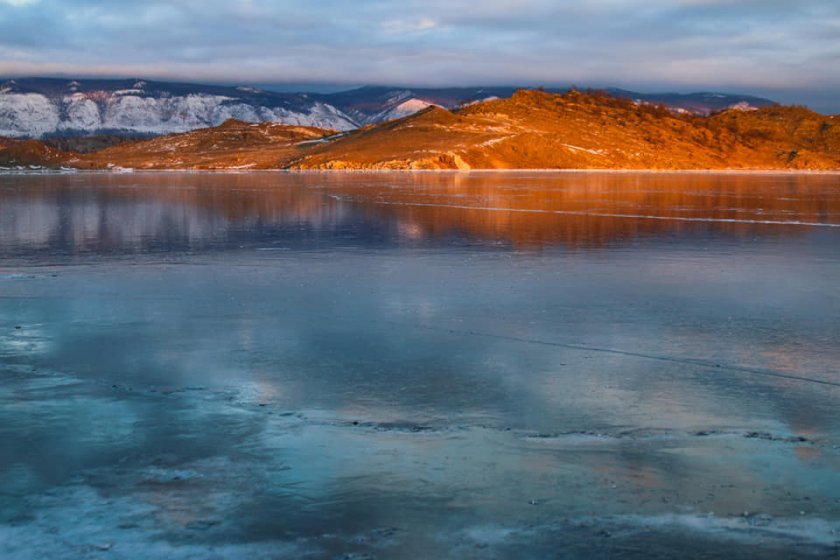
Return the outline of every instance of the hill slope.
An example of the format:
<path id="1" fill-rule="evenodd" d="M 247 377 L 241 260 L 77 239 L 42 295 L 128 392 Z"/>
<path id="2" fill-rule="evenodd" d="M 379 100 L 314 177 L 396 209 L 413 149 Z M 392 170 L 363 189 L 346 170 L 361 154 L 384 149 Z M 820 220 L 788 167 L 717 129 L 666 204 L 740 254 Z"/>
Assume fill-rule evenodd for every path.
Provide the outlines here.
<path id="1" fill-rule="evenodd" d="M 148 140 L 124 143 L 97 152 L 69 157 L 66 164 L 83 169 L 97 169 L 113 167 L 144 169 L 273 169 L 285 167 L 291 159 L 297 157 L 312 144 L 320 142 L 335 131 L 309 127 L 284 125 L 275 123 L 248 123 L 231 119 L 217 127 L 180 134 L 167 135 Z"/>
<path id="2" fill-rule="evenodd" d="M 674 114 L 662 107 L 634 103 L 628 100 L 573 91 L 561 95 L 522 89 L 509 98 L 473 104 L 455 112 L 433 107 L 406 118 L 361 129 L 322 146 L 317 146 L 291 165 L 300 169 L 351 168 L 355 169 L 526 168 L 633 169 L 697 169 L 791 168 L 840 169 L 839 129 L 837 119 L 794 107 L 771 107 L 752 111 L 730 110 L 708 117 Z"/>
<path id="3" fill-rule="evenodd" d="M 55 168 L 63 166 L 72 158 L 72 154 L 56 149 L 42 142 L 34 140 L 20 140 L 4 138 L 0 138 L 0 168 L 50 167 Z"/>

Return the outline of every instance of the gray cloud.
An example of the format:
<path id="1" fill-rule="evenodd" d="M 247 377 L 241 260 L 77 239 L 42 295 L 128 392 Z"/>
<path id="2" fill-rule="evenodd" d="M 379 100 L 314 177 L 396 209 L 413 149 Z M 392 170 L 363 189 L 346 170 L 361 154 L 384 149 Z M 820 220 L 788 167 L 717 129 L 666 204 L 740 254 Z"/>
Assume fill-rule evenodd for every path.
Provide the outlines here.
<path id="1" fill-rule="evenodd" d="M 719 89 L 754 92 L 815 105 L 824 110 L 840 110 L 840 100 L 831 102 L 832 94 L 840 89 L 840 73 L 836 72 L 840 34 L 840 3 L 821 0 L 603 0 L 572 2 L 553 0 L 425 0 L 369 0 L 354 2 L 343 0 L 148 0 L 143 2 L 116 0 L 0 0 L 0 75 L 58 74 L 123 76 L 232 82 L 381 83 L 414 85 L 519 84 L 584 84 L 680 90 Z"/>

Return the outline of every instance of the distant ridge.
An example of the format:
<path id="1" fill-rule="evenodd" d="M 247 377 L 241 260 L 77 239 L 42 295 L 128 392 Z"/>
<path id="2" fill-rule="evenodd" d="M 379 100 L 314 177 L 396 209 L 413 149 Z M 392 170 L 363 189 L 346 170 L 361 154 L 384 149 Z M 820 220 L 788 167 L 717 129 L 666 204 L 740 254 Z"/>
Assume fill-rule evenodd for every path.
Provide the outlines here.
<path id="1" fill-rule="evenodd" d="M 319 96 L 325 102 L 331 104 L 360 123 L 367 124 L 389 120 L 381 117 L 407 103 L 414 102 L 418 108 L 431 105 L 452 109 L 474 102 L 511 97 L 520 87 L 465 87 L 443 88 L 399 88 L 375 86 L 366 86 L 359 89 Z M 776 105 L 775 101 L 754 96 L 708 92 L 682 94 L 676 93 L 642 93 L 615 88 L 603 90 L 611 96 L 664 105 L 677 110 L 699 115 L 706 115 L 732 107 L 761 108 Z M 551 93 L 566 93 L 571 88 L 548 88 L 543 91 Z"/>
<path id="2" fill-rule="evenodd" d="M 357 127 L 358 123 L 331 105 L 304 94 L 272 92 L 248 87 L 230 87 L 137 80 L 81 80 L 46 78 L 25 78 L 0 82 L 0 136 L 41 138 L 46 137 L 100 134 L 157 135 L 216 126 L 231 118 L 252 122 L 279 122 L 287 124 L 345 130 Z"/>
<path id="3" fill-rule="evenodd" d="M 473 102 L 510 97 L 518 88 L 510 87 L 427 88 L 402 88 L 371 86 L 330 94 L 278 92 L 246 86 L 233 87 L 132 79 L 119 80 L 50 78 L 19 78 L 0 82 L 0 136 L 23 138 L 69 137 L 98 135 L 153 136 L 216 126 L 230 118 L 250 122 L 267 122 L 345 130 L 407 116 L 432 105 L 453 109 Z M 646 94 L 613 88 L 611 95 L 646 102 L 665 104 L 675 110 L 704 115 L 731 107 L 760 108 L 774 105 L 773 101 L 757 97 L 714 93 L 679 94 L 667 93 Z M 564 93 L 566 89 L 554 89 L 553 93 Z"/>

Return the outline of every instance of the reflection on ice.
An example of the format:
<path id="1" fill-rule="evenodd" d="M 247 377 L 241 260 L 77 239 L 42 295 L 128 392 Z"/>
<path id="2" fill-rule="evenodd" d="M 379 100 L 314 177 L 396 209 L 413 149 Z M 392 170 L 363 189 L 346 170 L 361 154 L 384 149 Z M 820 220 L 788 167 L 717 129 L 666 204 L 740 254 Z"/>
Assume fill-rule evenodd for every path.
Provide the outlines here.
<path id="1" fill-rule="evenodd" d="M 807 235 L 809 231 L 840 228 L 840 201 L 836 176 L 667 174 L 404 174 L 164 174 L 1 177 L 5 186 L 0 192 L 0 257 L 25 254 L 106 255 L 201 251 L 237 247 L 324 249 L 339 246 L 382 246 L 463 241 L 464 236 L 526 248 L 560 244 L 570 247 L 605 246 L 639 237 L 704 233 L 746 238 L 756 235 Z"/>

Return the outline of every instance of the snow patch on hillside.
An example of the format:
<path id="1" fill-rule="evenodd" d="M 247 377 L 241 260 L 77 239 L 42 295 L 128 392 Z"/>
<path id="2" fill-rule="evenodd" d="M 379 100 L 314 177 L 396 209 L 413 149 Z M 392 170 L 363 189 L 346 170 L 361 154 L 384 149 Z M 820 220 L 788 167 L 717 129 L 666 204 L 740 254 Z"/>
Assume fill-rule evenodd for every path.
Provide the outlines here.
<path id="1" fill-rule="evenodd" d="M 274 122 L 293 125 L 313 126 L 339 130 L 350 130 L 358 126 L 351 118 L 334 107 L 322 102 L 308 103 L 295 110 L 283 107 L 268 107 L 225 96 L 200 93 L 176 96 L 165 93 L 155 96 L 145 95 L 141 89 L 126 89 L 109 92 L 76 92 L 53 99 L 38 93 L 12 93 L 7 86 L 0 94 L 0 135 L 14 137 L 38 137 L 57 132 L 76 132 L 89 133 L 118 130 L 136 133 L 159 134 L 182 132 L 218 125 L 231 118 L 252 122 Z M 145 86 L 139 81 L 135 86 Z"/>
<path id="2" fill-rule="evenodd" d="M 101 118 L 98 105 L 81 93 L 76 93 L 72 95 L 64 97 L 63 102 L 66 117 L 59 124 L 58 128 L 62 130 L 67 129 L 95 129 L 101 126 Z"/>
<path id="3" fill-rule="evenodd" d="M 173 132 L 183 132 L 194 129 L 221 124 L 229 116 L 220 109 L 229 98 L 222 96 L 195 94 L 181 97 L 159 98 L 125 95 L 109 100 L 101 128 L 112 129 L 125 129 L 144 133 Z"/>
<path id="4" fill-rule="evenodd" d="M 742 101 L 737 103 L 733 104 L 727 108 L 740 111 L 755 111 L 759 109 L 746 101 Z"/>
<path id="5" fill-rule="evenodd" d="M 0 135 L 14 137 L 30 135 L 39 136 L 56 130 L 60 122 L 60 115 L 57 107 L 44 95 L 32 93 L 1 93 L 0 98 Z"/>
<path id="6" fill-rule="evenodd" d="M 416 98 L 411 98 L 386 111 L 381 112 L 373 118 L 375 122 L 392 120 L 402 118 L 414 114 L 435 104 Z"/>

